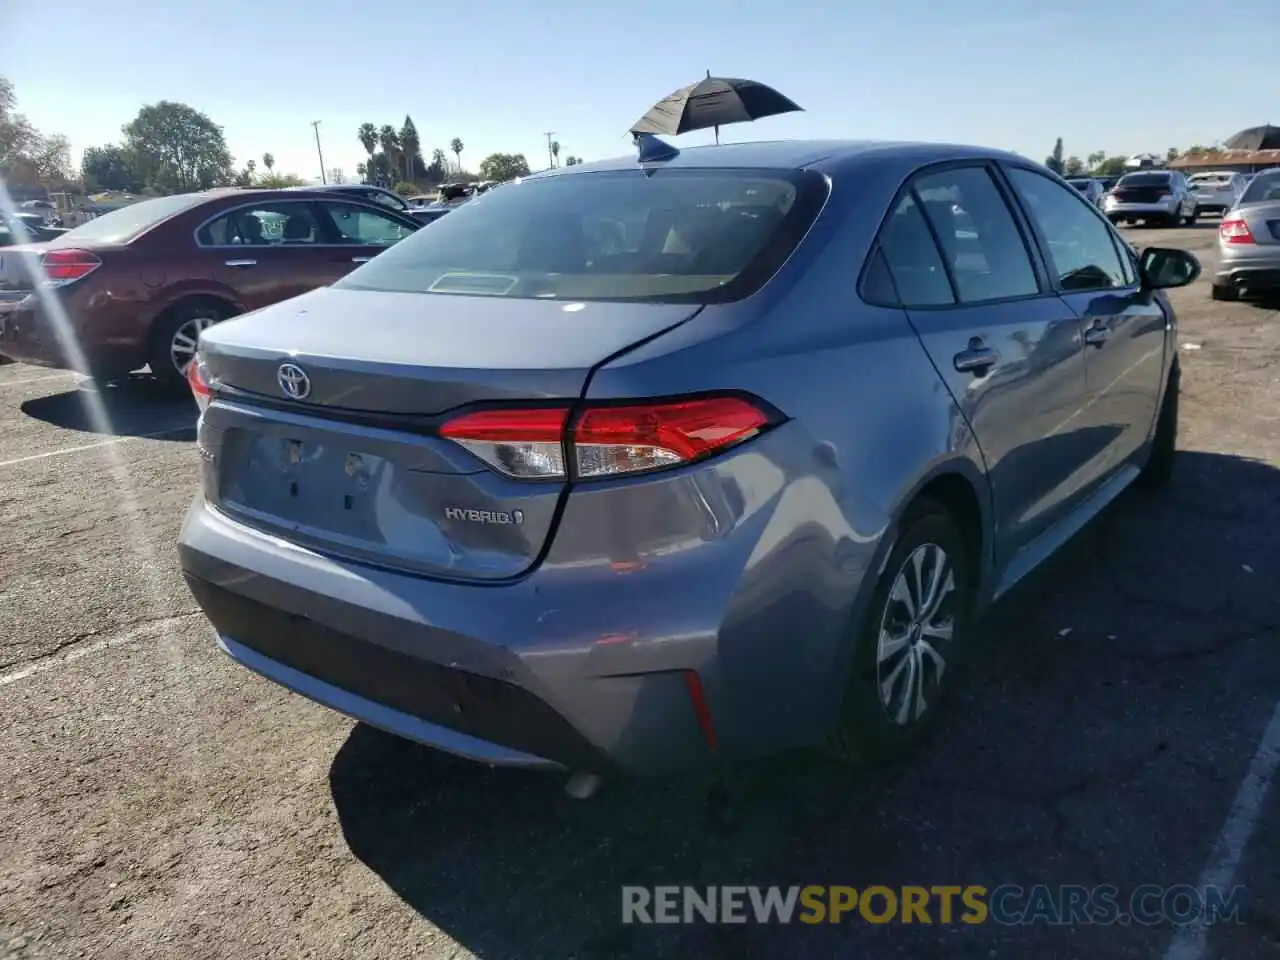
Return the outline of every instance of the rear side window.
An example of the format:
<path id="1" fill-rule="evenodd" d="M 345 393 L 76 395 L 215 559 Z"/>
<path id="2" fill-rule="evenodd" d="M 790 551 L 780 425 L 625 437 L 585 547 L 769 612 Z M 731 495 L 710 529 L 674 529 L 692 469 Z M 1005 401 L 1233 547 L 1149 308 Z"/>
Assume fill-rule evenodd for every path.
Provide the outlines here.
<path id="1" fill-rule="evenodd" d="M 944 263 L 929 228 L 912 194 L 908 193 L 901 200 L 880 232 L 880 248 L 887 263 L 902 306 L 916 307 L 952 305 L 955 301 Z M 870 300 L 873 291 L 866 288 L 865 292 Z"/>
<path id="2" fill-rule="evenodd" d="M 377 210 L 350 203 L 322 201 L 321 205 L 333 224 L 337 242 L 343 244 L 389 246 L 399 241 L 414 232 L 414 228 L 402 224 L 396 219 Z"/>
<path id="3" fill-rule="evenodd" d="M 946 170 L 916 178 L 913 191 L 938 240 L 962 303 L 976 303 L 1029 296 L 1039 293 L 1039 285 L 1027 248 L 1010 210 L 987 170 L 979 166 Z"/>
<path id="4" fill-rule="evenodd" d="M 309 202 L 282 202 L 261 204 L 237 208 L 207 223 L 197 231 L 197 242 L 203 246 L 287 246 L 324 243 L 324 236 Z"/>
<path id="5" fill-rule="evenodd" d="M 1109 228 L 1078 195 L 1065 189 L 1055 182 L 1029 170 L 1015 167 L 1008 170 L 1009 179 L 1045 241 L 1052 271 L 1064 292 L 1126 287 L 1126 276 Z"/>
<path id="6" fill-rule="evenodd" d="M 341 287 L 425 293 L 461 293 L 549 299 L 713 303 L 737 300 L 758 290 L 793 252 L 827 197 L 826 179 L 812 171 L 668 168 L 646 173 L 636 170 L 532 178 L 473 199 L 345 277 Z"/>

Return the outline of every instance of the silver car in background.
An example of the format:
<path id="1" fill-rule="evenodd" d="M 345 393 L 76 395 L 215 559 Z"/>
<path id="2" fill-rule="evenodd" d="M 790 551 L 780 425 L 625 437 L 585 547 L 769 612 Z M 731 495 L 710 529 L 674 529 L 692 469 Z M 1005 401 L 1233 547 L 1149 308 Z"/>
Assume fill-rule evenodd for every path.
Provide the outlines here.
<path id="1" fill-rule="evenodd" d="M 1219 230 L 1219 262 L 1213 279 L 1212 296 L 1214 300 L 1234 300 L 1248 294 L 1280 291 L 1280 166 L 1260 172 L 1249 183 L 1236 205 L 1224 214 Z"/>
<path id="2" fill-rule="evenodd" d="M 1247 186 L 1247 182 L 1244 176 L 1237 172 L 1229 171 L 1197 173 L 1188 178 L 1188 183 L 1196 197 L 1196 209 L 1197 215 L 1208 213 L 1224 214 L 1236 204 Z"/>
<path id="3" fill-rule="evenodd" d="M 1068 183 L 1079 192 L 1092 204 L 1100 209 L 1103 207 L 1105 197 L 1107 192 L 1098 180 L 1087 177 L 1076 177 L 1067 179 Z"/>
<path id="4" fill-rule="evenodd" d="M 1106 196 L 1103 211 L 1112 223 L 1143 221 L 1149 225 L 1177 226 L 1182 223 L 1191 224 L 1196 220 L 1196 197 L 1189 187 L 1186 177 L 1178 171 L 1164 170 L 1145 170 L 1124 175 Z"/>

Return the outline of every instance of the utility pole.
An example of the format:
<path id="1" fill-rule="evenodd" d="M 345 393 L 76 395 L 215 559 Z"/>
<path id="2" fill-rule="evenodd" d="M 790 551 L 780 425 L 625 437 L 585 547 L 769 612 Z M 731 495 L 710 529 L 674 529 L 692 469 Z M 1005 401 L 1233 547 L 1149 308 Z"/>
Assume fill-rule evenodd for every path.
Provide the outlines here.
<path id="1" fill-rule="evenodd" d="M 319 125 L 322 121 L 316 120 L 311 123 L 315 132 L 315 136 L 322 178 L 322 184 L 327 184 L 325 169 L 319 134 Z"/>
<path id="2" fill-rule="evenodd" d="M 555 133 L 554 131 L 549 131 L 545 133 L 547 140 L 549 163 L 549 167 L 554 167 L 555 161 L 554 154 L 552 150 L 553 137 Z"/>

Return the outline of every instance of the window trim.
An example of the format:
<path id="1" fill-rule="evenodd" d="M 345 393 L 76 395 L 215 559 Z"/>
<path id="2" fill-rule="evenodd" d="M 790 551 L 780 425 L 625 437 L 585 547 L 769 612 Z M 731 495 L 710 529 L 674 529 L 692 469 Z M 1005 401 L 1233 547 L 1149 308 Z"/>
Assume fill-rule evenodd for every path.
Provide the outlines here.
<path id="1" fill-rule="evenodd" d="M 1024 204 L 1008 174 L 1012 170 L 1021 170 L 1052 183 L 1057 182 L 1031 165 L 1006 161 L 1001 163 L 1002 175 L 1006 178 L 1013 198 L 1026 218 L 1041 253 L 1051 291 L 1058 295 L 1107 293 L 1114 294 L 1135 292 L 1141 285 L 1141 273 L 1131 254 L 1127 253 L 1127 246 L 1116 228 L 1094 205 L 1087 202 L 1074 191 L 1070 191 L 1092 216 L 1103 225 L 1111 239 L 1117 257 L 1122 260 L 1129 256 L 1136 281 L 1119 287 L 1094 288 L 1079 290 L 1069 290 L 1063 287 L 1055 269 L 1049 269 L 1049 265 L 1053 263 L 1047 238 Z"/>
<path id="2" fill-rule="evenodd" d="M 988 157 L 965 157 L 932 162 L 912 169 L 895 191 L 875 230 L 872 243 L 861 267 L 855 289 L 860 299 L 872 306 L 888 306 L 915 311 L 943 311 L 1024 302 L 1041 298 L 1054 293 L 1048 268 L 1032 226 L 1005 177 L 998 161 Z M 980 168 L 987 173 L 1010 214 L 1032 267 L 1037 289 L 1034 293 L 1009 297 L 972 301 L 961 301 L 951 266 L 944 255 L 934 226 L 925 213 L 915 189 L 916 181 L 923 177 L 958 169 Z M 891 305 L 868 299 L 864 291 L 866 278 L 873 253 L 881 247 L 880 236 L 899 205 L 907 195 L 911 195 L 932 237 L 937 255 L 945 270 L 954 300 L 951 304 L 905 306 L 899 291 L 897 303 Z"/>
<path id="3" fill-rule="evenodd" d="M 271 244 L 249 249 L 347 249 L 358 245 L 332 242 L 334 238 L 334 227 L 323 210 L 316 207 L 318 200 L 311 198 L 284 198 L 279 200 L 257 200 L 224 207 L 198 224 L 192 231 L 192 238 L 197 250 L 245 250 L 247 246 L 240 244 L 207 244 L 200 241 L 200 232 L 215 221 L 241 210 L 284 204 L 303 204 L 312 208 L 312 215 L 326 238 L 325 242 L 292 245 L 287 247 L 283 244 Z M 349 203 L 357 207 L 386 214 L 408 226 L 412 226 L 415 230 L 425 225 L 409 216 L 400 214 L 388 208 L 348 197 L 335 202 Z"/>

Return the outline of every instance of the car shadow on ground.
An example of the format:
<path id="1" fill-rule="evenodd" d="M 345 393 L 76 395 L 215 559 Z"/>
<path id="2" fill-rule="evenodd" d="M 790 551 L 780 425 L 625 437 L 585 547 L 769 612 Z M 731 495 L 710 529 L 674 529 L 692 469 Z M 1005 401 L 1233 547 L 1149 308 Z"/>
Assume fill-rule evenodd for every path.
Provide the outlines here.
<path id="1" fill-rule="evenodd" d="M 1065 930 L 1051 927 L 873 926 L 642 926 L 621 924 L 622 885 L 893 884 L 1110 883 L 1131 891 L 1141 883 L 1194 883 L 1280 686 L 1280 651 L 1252 639 L 1280 629 L 1280 599 L 1264 571 L 1280 568 L 1280 471 L 1255 460 L 1201 453 L 1180 453 L 1173 485 L 1158 496 L 1130 491 L 985 618 L 975 637 L 967 674 L 932 736 L 908 762 L 874 771 L 847 769 L 808 752 L 742 765 L 729 775 L 737 821 L 730 832 L 708 828 L 706 774 L 610 786 L 588 802 L 567 799 L 560 775 L 480 768 L 358 724 L 331 763 L 330 784 L 341 827 L 352 852 L 416 911 L 478 956 L 560 957 L 902 955 L 1050 955 L 1063 948 Z M 1170 929 L 1112 926 L 1069 931 L 1072 956 L 1161 955 Z"/>
<path id="2" fill-rule="evenodd" d="M 106 383 L 82 377 L 74 390 L 31 399 L 22 403 L 20 409 L 27 415 L 63 429 L 110 436 L 154 437 L 161 440 L 187 442 L 194 440 L 197 411 L 190 394 L 164 391 L 150 375 L 134 374 L 127 378 Z"/>

